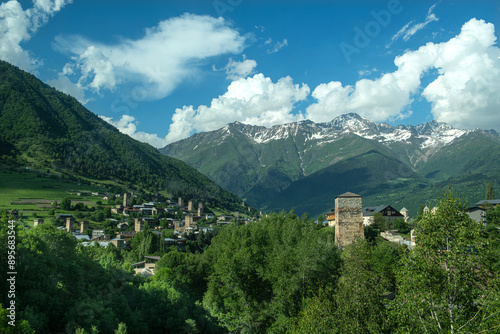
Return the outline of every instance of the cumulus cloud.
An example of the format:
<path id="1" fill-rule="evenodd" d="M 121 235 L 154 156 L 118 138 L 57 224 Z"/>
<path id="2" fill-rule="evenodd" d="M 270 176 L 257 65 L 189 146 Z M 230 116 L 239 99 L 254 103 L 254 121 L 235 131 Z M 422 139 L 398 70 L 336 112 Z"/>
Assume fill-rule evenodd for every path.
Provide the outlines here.
<path id="1" fill-rule="evenodd" d="M 0 58 L 13 64 L 18 66 L 24 70 L 31 71 L 35 70 L 40 61 L 34 57 L 26 50 L 24 50 L 21 44 L 31 39 L 32 35 L 42 26 L 47 23 L 50 17 L 60 10 L 67 4 L 72 2 L 72 0 L 37 0 L 33 1 L 33 7 L 28 9 L 24 10 L 19 2 L 15 0 L 11 0 L 0 5 Z"/>
<path id="2" fill-rule="evenodd" d="M 500 49 L 495 46 L 496 38 L 493 24 L 473 19 L 463 25 L 460 35 L 445 43 L 428 46 L 436 55 L 433 65 L 439 69 L 439 76 L 423 90 L 422 94 L 432 105 L 432 112 L 435 119 L 446 122 L 461 128 L 469 128 L 500 129 L 500 120 L 499 116 L 500 104 Z"/>
<path id="3" fill-rule="evenodd" d="M 148 94 L 145 98 L 151 100 L 160 99 L 168 95 L 183 81 L 196 75 L 202 61 L 213 56 L 230 53 L 240 53 L 244 47 L 246 37 L 241 35 L 226 22 L 223 17 L 216 18 L 191 14 L 185 14 L 181 16 L 162 21 L 155 27 L 146 29 L 145 34 L 142 38 L 137 40 L 123 39 L 117 44 L 104 44 L 90 41 L 82 37 L 68 36 L 60 36 L 55 40 L 54 49 L 72 55 L 72 61 L 65 66 L 71 70 L 67 74 L 77 76 L 78 83 L 85 85 L 92 91 L 97 92 L 101 89 L 113 89 L 122 82 L 134 82 L 143 85 Z"/>
<path id="4" fill-rule="evenodd" d="M 293 84 L 293 80 L 289 77 L 281 78 L 275 83 L 269 78 L 261 74 L 257 74 L 252 77 L 235 80 L 229 86 L 226 93 L 212 100 L 210 106 L 201 105 L 197 108 L 186 106 L 175 110 L 166 140 L 170 143 L 185 138 L 194 132 L 215 130 L 231 122 L 238 121 L 248 124 L 270 126 L 296 121 L 303 119 L 303 114 L 293 114 L 294 103 L 305 100 L 308 96 L 310 91 L 307 85 Z"/>
<path id="5" fill-rule="evenodd" d="M 104 116 L 98 116 L 102 119 L 117 128 L 120 132 L 125 134 L 139 141 L 147 143 L 157 148 L 164 147 L 167 143 L 166 138 L 161 138 L 156 134 L 152 134 L 140 131 L 137 131 L 137 127 L 138 123 L 134 117 L 130 115 L 124 115 L 118 120 L 113 120 L 113 118 Z"/>
<path id="6" fill-rule="evenodd" d="M 355 112 L 375 121 L 401 119 L 411 114 L 408 108 L 417 92 L 421 89 L 421 77 L 431 69 L 437 69 L 438 77 L 424 88 L 422 94 L 432 105 L 432 112 L 436 120 L 447 122 L 455 126 L 465 128 L 478 127 L 500 129 L 500 120 L 497 115 L 500 104 L 500 97 L 498 93 L 500 85 L 500 49 L 495 46 L 496 38 L 493 25 L 482 20 L 472 19 L 463 25 L 460 34 L 446 42 L 437 44 L 429 43 L 414 51 L 409 51 L 395 58 L 396 71 L 384 74 L 375 80 L 361 79 L 353 85 L 344 86 L 339 82 L 320 84 L 311 95 L 318 101 L 307 108 L 306 117 L 314 121 L 328 121 L 342 113 Z"/>
<path id="7" fill-rule="evenodd" d="M 235 80 L 246 77 L 253 73 L 256 66 L 257 66 L 257 62 L 254 60 L 248 59 L 243 55 L 244 58 L 242 62 L 234 61 L 231 57 L 228 63 L 225 67 L 226 73 L 228 79 Z"/>

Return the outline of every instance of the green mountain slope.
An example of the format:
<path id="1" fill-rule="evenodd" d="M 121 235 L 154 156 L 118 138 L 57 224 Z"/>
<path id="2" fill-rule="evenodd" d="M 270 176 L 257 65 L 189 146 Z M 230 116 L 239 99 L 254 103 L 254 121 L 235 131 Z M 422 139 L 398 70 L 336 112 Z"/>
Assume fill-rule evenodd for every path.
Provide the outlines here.
<path id="1" fill-rule="evenodd" d="M 417 171 L 428 178 L 441 181 L 453 176 L 454 177 L 461 176 L 468 173 L 481 173 L 488 175 L 496 176 L 500 175 L 500 137 L 484 132 L 474 131 L 459 138 L 449 145 L 446 150 L 442 150 L 437 154 L 429 158 L 424 165 L 420 167 Z"/>
<path id="2" fill-rule="evenodd" d="M 113 180 L 128 188 L 141 188 L 151 191 L 163 191 L 188 197 L 203 199 L 212 205 L 236 208 L 240 201 L 238 197 L 223 189 L 182 161 L 162 155 L 152 146 L 137 141 L 122 133 L 89 111 L 73 98 L 56 90 L 29 74 L 5 62 L 0 61 L 0 140 L 1 146 L 0 157 L 3 164 L 26 166 L 39 169 L 50 168 L 67 175 L 100 180 Z"/>
<path id="3" fill-rule="evenodd" d="M 273 140 L 259 142 L 253 137 L 257 131 L 261 131 L 266 128 L 246 125 L 239 123 L 233 123 L 220 130 L 196 134 L 187 139 L 173 143 L 159 150 L 164 154 L 183 160 L 225 188 L 239 195 L 253 205 L 260 207 L 264 207 L 292 183 L 344 159 L 360 155 L 374 149 L 383 152 L 388 156 L 395 157 L 393 153 L 380 143 L 368 140 L 350 133 L 340 135 L 336 140 L 324 143 L 319 140 L 311 139 L 312 131 L 306 126 L 314 124 L 307 121 L 300 125 L 306 125 L 300 131 L 295 127 L 296 123 L 286 128 L 279 129 L 278 133 L 273 134 Z"/>
<path id="4" fill-rule="evenodd" d="M 181 159 L 196 168 L 219 184 L 239 195 L 251 204 L 265 210 L 295 209 L 297 213 L 307 212 L 314 214 L 329 210 L 333 202 L 333 197 L 345 191 L 358 191 L 369 205 L 389 204 L 409 208 L 414 215 L 420 206 L 437 197 L 450 184 L 473 203 L 482 198 L 485 183 L 491 180 L 496 184 L 500 178 L 500 137 L 493 131 L 456 129 L 444 123 L 433 121 L 415 126 L 391 126 L 372 122 L 355 114 L 346 114 L 338 117 L 328 123 L 316 123 L 309 121 L 286 124 L 269 128 L 247 125 L 236 122 L 215 131 L 196 134 L 184 140 L 171 144 L 160 150 L 164 154 Z M 378 152 L 378 159 L 374 159 L 373 154 L 367 152 Z"/>
<path id="5" fill-rule="evenodd" d="M 301 180 L 293 183 L 268 205 L 267 209 L 274 210 L 293 210 L 299 215 L 305 212 L 315 216 L 324 212 L 328 208 L 332 208 L 336 196 L 348 191 L 363 195 L 363 205 L 377 205 L 376 194 L 386 193 L 387 198 L 390 193 L 400 192 L 402 190 L 409 191 L 428 186 L 426 180 L 414 172 L 406 165 L 396 159 L 376 150 L 372 150 L 353 157 L 345 159 L 308 176 Z"/>

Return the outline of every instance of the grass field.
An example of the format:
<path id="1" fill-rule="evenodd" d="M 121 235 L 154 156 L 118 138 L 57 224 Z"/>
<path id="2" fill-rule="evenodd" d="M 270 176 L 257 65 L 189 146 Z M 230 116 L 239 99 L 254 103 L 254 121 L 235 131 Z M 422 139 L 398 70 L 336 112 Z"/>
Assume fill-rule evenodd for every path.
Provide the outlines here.
<path id="1" fill-rule="evenodd" d="M 23 219 L 28 225 L 32 225 L 34 218 L 48 218 L 48 207 L 55 201 L 59 202 L 65 198 L 70 198 L 73 203 L 81 202 L 87 205 L 95 205 L 96 201 L 103 199 L 101 197 L 91 195 L 92 192 L 103 192 L 106 190 L 96 185 L 86 185 L 64 179 L 57 175 L 52 175 L 25 169 L 16 169 L 0 166 L 0 210 L 17 210 L 22 215 Z M 78 196 L 77 193 L 85 193 L 90 194 L 87 196 Z"/>

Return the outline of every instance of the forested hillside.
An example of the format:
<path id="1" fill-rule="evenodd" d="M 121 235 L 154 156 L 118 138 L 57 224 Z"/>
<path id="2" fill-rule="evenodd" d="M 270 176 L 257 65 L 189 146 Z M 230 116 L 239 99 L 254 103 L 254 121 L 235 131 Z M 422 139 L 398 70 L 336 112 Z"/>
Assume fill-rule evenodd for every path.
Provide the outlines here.
<path id="1" fill-rule="evenodd" d="M 168 192 L 174 196 L 181 195 L 186 197 L 204 199 L 209 206 L 234 207 L 241 202 L 237 197 L 215 184 L 205 176 L 179 160 L 159 154 L 157 150 L 148 144 L 141 143 L 120 132 L 81 105 L 77 100 L 50 87 L 31 75 L 3 61 L 0 61 L 0 153 L 1 163 L 9 165 L 26 166 L 43 170 L 50 169 L 62 174 L 78 178 L 90 178 L 99 181 L 112 180 L 124 188 L 135 189 L 144 189 L 151 192 Z"/>

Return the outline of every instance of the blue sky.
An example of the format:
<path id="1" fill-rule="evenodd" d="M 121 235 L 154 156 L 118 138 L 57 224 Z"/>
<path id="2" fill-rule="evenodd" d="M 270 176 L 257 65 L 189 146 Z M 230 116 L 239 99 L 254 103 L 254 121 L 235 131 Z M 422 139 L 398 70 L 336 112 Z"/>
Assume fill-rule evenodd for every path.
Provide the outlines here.
<path id="1" fill-rule="evenodd" d="M 90 110 L 133 137 L 159 147 L 197 132 L 213 130 L 235 121 L 268 126 L 307 119 L 324 123 L 343 113 L 355 112 L 371 120 L 391 124 L 418 124 L 435 119 L 460 128 L 480 128 L 500 130 L 500 52 L 497 41 L 500 22 L 500 3 L 496 1 L 396 1 L 312 1 L 234 0 L 176 1 L 13 0 L 0 2 L 0 57 L 34 74 L 44 81 L 80 100 Z"/>

